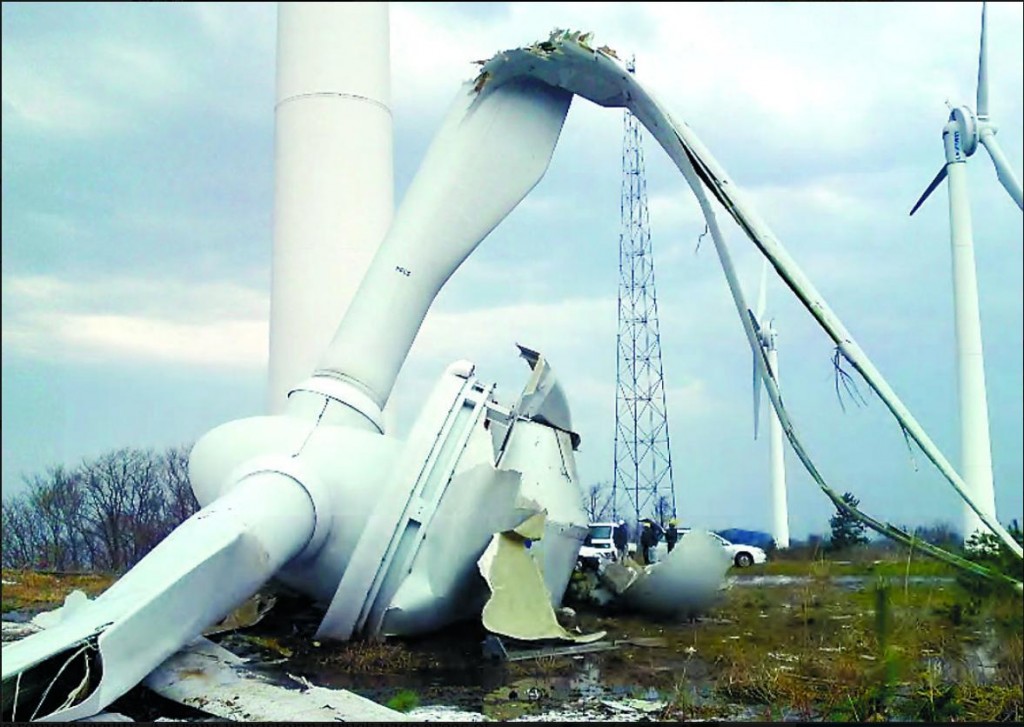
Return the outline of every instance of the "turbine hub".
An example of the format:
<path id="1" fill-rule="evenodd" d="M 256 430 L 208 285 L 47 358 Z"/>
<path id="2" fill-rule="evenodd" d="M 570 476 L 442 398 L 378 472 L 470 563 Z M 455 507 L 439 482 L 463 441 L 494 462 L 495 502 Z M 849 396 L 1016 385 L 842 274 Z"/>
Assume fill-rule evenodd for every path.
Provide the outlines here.
<path id="1" fill-rule="evenodd" d="M 977 148 L 979 137 L 979 126 L 977 118 L 972 110 L 964 105 L 951 109 L 949 120 L 955 127 L 954 132 L 959 132 L 959 144 L 954 139 L 954 144 L 967 157 L 971 156 Z"/>

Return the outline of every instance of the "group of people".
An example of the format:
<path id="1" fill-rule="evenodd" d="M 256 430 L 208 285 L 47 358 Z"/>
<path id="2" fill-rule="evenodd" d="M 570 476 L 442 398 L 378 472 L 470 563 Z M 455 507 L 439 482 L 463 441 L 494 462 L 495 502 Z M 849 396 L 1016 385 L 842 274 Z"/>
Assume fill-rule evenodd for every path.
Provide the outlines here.
<path id="1" fill-rule="evenodd" d="M 654 560 L 654 550 L 658 542 L 664 537 L 669 553 L 673 550 L 678 540 L 677 520 L 673 518 L 669 520 L 668 525 L 663 527 L 648 517 L 641 521 L 641 530 L 639 538 L 639 552 L 645 565 L 651 564 Z M 618 560 L 621 561 L 625 559 L 628 553 L 629 532 L 624 520 L 619 520 L 613 531 L 613 541 Z"/>

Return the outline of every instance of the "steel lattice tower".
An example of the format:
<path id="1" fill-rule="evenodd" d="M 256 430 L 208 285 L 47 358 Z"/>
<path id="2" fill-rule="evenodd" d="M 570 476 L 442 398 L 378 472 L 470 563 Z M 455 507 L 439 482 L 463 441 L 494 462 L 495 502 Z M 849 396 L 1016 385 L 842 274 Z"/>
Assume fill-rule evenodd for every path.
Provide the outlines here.
<path id="1" fill-rule="evenodd" d="M 619 243 L 619 268 L 616 414 L 612 503 L 615 514 L 632 512 L 636 522 L 649 515 L 658 521 L 657 505 L 662 496 L 667 496 L 673 517 L 676 511 L 655 285 L 654 265 L 648 212 L 641 128 L 634 115 L 627 109 L 624 115 L 624 140 L 622 157 L 621 224 Z M 635 67 L 632 59 L 626 66 L 631 73 Z"/>

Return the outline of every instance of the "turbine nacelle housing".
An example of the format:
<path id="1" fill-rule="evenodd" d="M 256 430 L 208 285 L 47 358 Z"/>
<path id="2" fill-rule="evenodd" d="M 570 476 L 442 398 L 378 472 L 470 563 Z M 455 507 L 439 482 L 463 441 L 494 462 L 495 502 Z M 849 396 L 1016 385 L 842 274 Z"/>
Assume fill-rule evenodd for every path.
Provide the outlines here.
<path id="1" fill-rule="evenodd" d="M 944 142 L 948 135 L 952 134 L 953 158 L 950 154 L 950 143 L 946 141 L 947 155 L 947 162 L 963 161 L 957 152 L 961 152 L 963 157 L 971 157 L 978 148 L 980 124 L 974 112 L 968 106 L 958 106 L 951 110 L 948 122 L 943 132 Z"/>

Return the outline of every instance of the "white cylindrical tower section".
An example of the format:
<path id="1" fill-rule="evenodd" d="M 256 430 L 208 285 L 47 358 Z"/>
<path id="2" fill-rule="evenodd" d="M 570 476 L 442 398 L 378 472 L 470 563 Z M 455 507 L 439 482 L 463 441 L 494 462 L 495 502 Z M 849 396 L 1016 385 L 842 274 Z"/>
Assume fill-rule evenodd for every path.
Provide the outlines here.
<path id="1" fill-rule="evenodd" d="M 278 3 L 277 78 L 275 117 L 275 193 L 268 401 L 270 413 L 282 412 L 289 390 L 310 376 L 327 347 L 391 221 L 393 210 L 393 140 L 390 104 L 389 13 L 387 2 L 317 3 Z"/>
<path id="2" fill-rule="evenodd" d="M 784 457 L 783 430 L 777 414 L 772 406 L 770 407 L 769 418 L 769 431 L 771 480 L 771 488 L 773 508 L 773 535 L 777 548 L 784 549 L 790 547 L 790 538 L 788 518 L 788 509 Z M 774 330 L 771 334 L 773 345 L 767 352 L 768 366 L 778 383 L 778 352 L 774 345 Z"/>
<path id="3" fill-rule="evenodd" d="M 951 238 L 953 270 L 958 389 L 961 441 L 961 471 L 972 500 L 988 515 L 995 519 L 996 513 L 978 294 L 965 163 L 961 160 L 947 165 L 949 190 Z M 974 510 L 965 504 L 963 537 L 967 540 L 976 532 L 991 533 Z"/>

